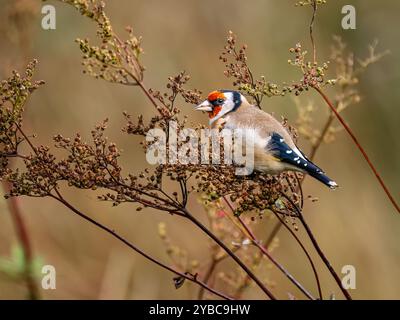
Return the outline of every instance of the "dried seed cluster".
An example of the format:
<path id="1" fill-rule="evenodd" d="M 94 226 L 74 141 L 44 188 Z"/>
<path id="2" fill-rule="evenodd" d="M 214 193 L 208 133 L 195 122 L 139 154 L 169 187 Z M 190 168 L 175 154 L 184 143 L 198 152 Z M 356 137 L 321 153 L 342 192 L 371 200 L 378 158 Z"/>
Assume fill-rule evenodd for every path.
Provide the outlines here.
<path id="1" fill-rule="evenodd" d="M 237 39 L 235 34 L 230 30 L 227 39 L 227 43 L 222 53 L 219 58 L 225 65 L 226 69 L 224 73 L 226 77 L 234 79 L 233 84 L 235 86 L 245 94 L 253 98 L 256 105 L 260 106 L 264 96 L 270 97 L 273 96 L 279 96 L 284 94 L 277 85 L 266 80 L 263 75 L 259 79 L 255 79 L 247 61 L 248 59 L 246 53 L 247 45 L 242 45 L 240 49 L 237 49 Z"/>

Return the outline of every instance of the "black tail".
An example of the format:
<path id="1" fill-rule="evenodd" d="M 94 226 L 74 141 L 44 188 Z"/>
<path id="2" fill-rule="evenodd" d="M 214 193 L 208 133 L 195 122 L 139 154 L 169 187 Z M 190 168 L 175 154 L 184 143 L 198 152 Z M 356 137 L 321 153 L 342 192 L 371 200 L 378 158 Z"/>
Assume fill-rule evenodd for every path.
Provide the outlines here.
<path id="1" fill-rule="evenodd" d="M 318 180 L 332 189 L 336 189 L 338 187 L 337 183 L 324 174 L 324 172 L 318 167 L 311 162 L 307 160 L 303 160 L 303 161 L 307 161 L 307 165 L 302 168 L 311 176 Z"/>

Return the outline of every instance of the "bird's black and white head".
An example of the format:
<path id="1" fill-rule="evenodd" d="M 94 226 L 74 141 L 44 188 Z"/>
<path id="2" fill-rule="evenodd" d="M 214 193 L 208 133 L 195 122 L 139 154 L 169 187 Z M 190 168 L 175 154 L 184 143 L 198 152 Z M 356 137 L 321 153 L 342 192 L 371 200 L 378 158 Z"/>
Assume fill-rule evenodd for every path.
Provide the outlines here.
<path id="1" fill-rule="evenodd" d="M 196 106 L 195 110 L 207 112 L 209 116 L 210 120 L 210 125 L 217 120 L 223 117 L 229 113 L 237 110 L 242 104 L 242 103 L 247 102 L 246 98 L 240 93 L 236 91 L 230 90 L 218 90 L 210 93 L 207 99 L 197 106 Z"/>

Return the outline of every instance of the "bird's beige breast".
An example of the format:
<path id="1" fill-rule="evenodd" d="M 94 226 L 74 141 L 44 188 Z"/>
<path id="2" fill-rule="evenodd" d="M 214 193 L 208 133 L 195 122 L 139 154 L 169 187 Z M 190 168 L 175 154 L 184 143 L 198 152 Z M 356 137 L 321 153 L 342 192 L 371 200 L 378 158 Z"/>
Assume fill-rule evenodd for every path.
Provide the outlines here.
<path id="1" fill-rule="evenodd" d="M 211 128 L 215 129 L 219 129 L 220 130 L 224 129 L 224 126 L 226 122 L 226 119 L 225 118 L 221 118 L 217 120 L 211 125 Z"/>

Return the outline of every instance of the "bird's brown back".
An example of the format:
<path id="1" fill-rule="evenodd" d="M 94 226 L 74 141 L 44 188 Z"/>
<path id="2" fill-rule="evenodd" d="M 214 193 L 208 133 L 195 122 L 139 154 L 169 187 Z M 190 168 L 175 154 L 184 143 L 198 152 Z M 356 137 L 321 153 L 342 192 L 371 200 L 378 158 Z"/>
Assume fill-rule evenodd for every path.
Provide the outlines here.
<path id="1" fill-rule="evenodd" d="M 265 139 L 269 136 L 274 132 L 275 132 L 282 136 L 287 144 L 292 148 L 296 147 L 291 137 L 288 132 L 283 125 L 270 114 L 252 105 L 243 103 L 237 110 L 226 115 L 226 119 L 229 123 L 235 127 L 240 128 L 245 128 L 256 129 L 260 136 Z"/>

